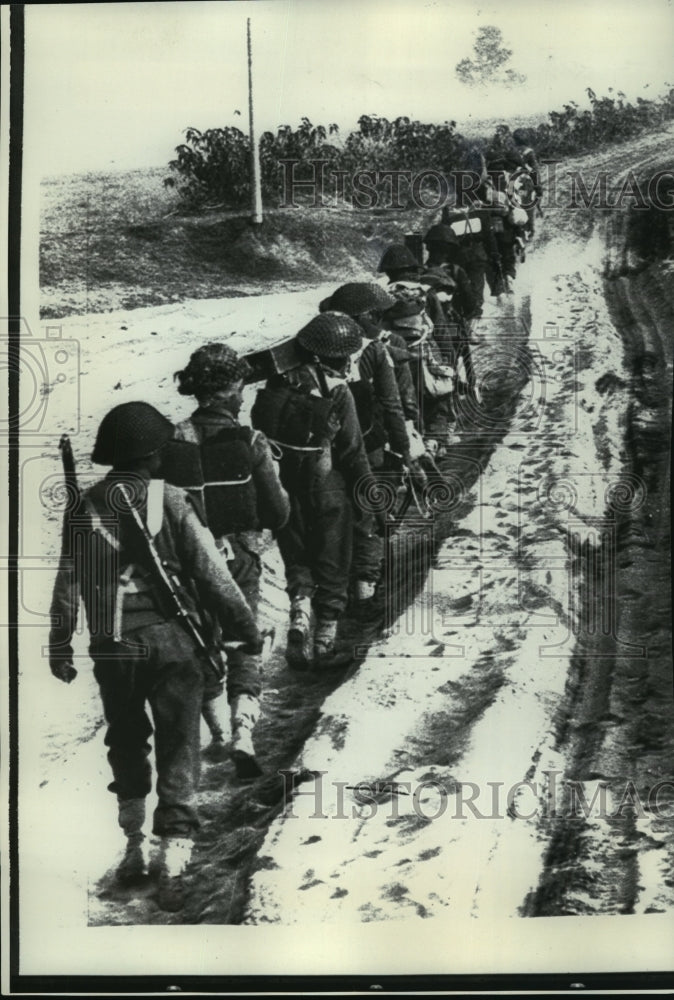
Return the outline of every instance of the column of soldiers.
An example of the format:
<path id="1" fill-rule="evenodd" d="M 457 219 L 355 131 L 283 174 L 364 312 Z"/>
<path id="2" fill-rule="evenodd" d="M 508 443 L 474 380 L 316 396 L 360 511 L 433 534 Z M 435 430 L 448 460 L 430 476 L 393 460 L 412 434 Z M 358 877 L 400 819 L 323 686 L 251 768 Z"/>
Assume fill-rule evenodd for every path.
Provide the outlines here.
<path id="1" fill-rule="evenodd" d="M 90 636 L 89 648 L 107 722 L 106 743 L 126 850 L 114 876 L 121 885 L 133 885 L 147 877 L 146 799 L 151 790 L 150 735 L 154 732 L 157 801 L 152 828 L 159 841 L 157 904 L 169 911 L 183 907 L 184 879 L 199 822 L 195 805 L 200 767 L 200 726 L 203 717 L 212 737 L 204 753 L 215 761 L 231 754 L 241 780 L 260 775 L 253 740 L 261 693 L 264 638 L 258 623 L 261 531 L 272 531 L 284 564 L 289 605 L 286 659 L 291 670 L 324 670 L 337 663 L 337 629 L 346 608 L 376 607 L 383 597 L 384 521 L 361 500 L 394 471 L 419 489 L 456 439 L 457 397 L 481 402 L 470 351 L 474 321 L 482 314 L 485 280 L 495 296 L 515 274 L 507 236 L 493 221 L 503 217 L 496 189 L 485 177 L 468 205 L 451 207 L 424 236 L 428 259 L 423 264 L 404 244 L 389 246 L 378 265 L 382 280 L 343 284 L 318 305 L 317 313 L 293 338 L 290 363 L 277 367 L 257 393 L 249 426 L 239 421 L 245 385 L 258 377 L 248 362 L 224 343 L 210 343 L 197 349 L 176 377 L 178 393 L 195 398 L 197 409 L 176 426 L 146 402 L 125 403 L 108 412 L 99 428 L 91 460 L 110 468 L 104 479 L 82 492 L 64 518 L 61 557 L 51 604 L 50 667 L 55 677 L 69 684 L 76 676 L 72 643 L 82 600 Z M 229 705 L 232 740 L 227 748 L 222 722 L 222 703 Z M 195 627 L 209 653 L 193 640 Z"/>

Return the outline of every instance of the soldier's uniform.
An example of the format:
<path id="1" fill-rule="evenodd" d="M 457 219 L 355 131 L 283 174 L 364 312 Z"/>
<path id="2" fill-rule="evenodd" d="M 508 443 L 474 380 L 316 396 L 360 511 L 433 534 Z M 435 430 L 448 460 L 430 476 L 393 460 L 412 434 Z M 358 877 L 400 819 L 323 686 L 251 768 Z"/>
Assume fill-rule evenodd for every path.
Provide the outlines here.
<path id="1" fill-rule="evenodd" d="M 476 303 L 472 286 L 464 267 L 458 239 L 450 227 L 441 224 L 431 227 L 425 235 L 424 242 L 428 250 L 427 268 L 439 272 L 446 272 L 455 284 L 450 298 L 445 307 L 448 318 L 454 325 L 455 335 L 451 342 L 452 354 L 450 361 L 458 371 L 462 361 L 465 374 L 466 389 L 475 395 L 477 391 L 475 376 L 470 348 L 470 323 L 476 316 Z M 462 389 L 457 379 L 457 390 Z"/>
<path id="2" fill-rule="evenodd" d="M 384 476 L 385 446 L 407 467 L 416 467 L 410 456 L 410 442 L 405 412 L 399 388 L 399 379 L 406 379 L 403 371 L 397 373 L 392 352 L 400 350 L 400 344 L 392 345 L 381 339 L 384 313 L 395 304 L 395 299 L 377 284 L 354 282 L 341 286 L 327 299 L 320 304 L 321 311 L 330 310 L 345 313 L 357 322 L 366 341 L 349 377 L 349 386 L 353 394 L 371 470 L 375 478 Z M 368 600 L 373 596 L 381 574 L 384 551 L 383 539 L 366 518 L 355 519 L 352 572 L 357 600 Z M 406 352 L 405 365 L 410 383 L 411 377 Z M 424 475 L 417 469 L 417 476 Z"/>
<path id="3" fill-rule="evenodd" d="M 360 328 L 348 316 L 327 311 L 314 318 L 295 337 L 304 363 L 282 375 L 271 378 L 258 396 L 252 411 L 253 424 L 265 431 L 281 447 L 280 473 L 282 482 L 289 495 L 291 510 L 288 523 L 276 534 L 285 567 L 288 592 L 291 602 L 287 657 L 290 665 L 302 669 L 312 660 L 319 666 L 327 662 L 334 652 L 337 623 L 346 606 L 352 554 L 352 535 L 354 515 L 372 523 L 372 515 L 360 510 L 354 494 L 368 486 L 370 471 L 354 401 L 343 374 L 334 367 L 359 349 L 362 342 Z M 284 417 L 295 404 L 303 406 L 301 423 L 312 423 L 314 429 L 303 444 L 290 431 L 292 417 Z M 310 616 L 312 609 L 315 617 L 313 650 L 310 646 Z"/>
<path id="4" fill-rule="evenodd" d="M 424 437 L 429 448 L 438 451 L 445 448 L 450 438 L 449 426 L 452 414 L 450 395 L 451 385 L 444 393 L 438 389 L 439 383 L 431 390 L 424 375 L 432 369 L 439 372 L 443 365 L 451 365 L 453 331 L 435 289 L 436 281 L 424 274 L 424 269 L 404 245 L 393 245 L 384 252 L 378 270 L 387 274 L 390 283 L 388 289 L 396 299 L 402 299 L 405 305 L 402 313 L 394 307 L 387 311 L 387 325 L 404 337 L 407 349 L 415 359 L 411 366 L 416 391 Z M 411 298 L 415 300 L 415 308 L 410 312 L 406 307 Z M 421 309 L 417 308 L 419 299 L 423 300 Z"/>
<path id="5" fill-rule="evenodd" d="M 199 772 L 199 726 L 205 667 L 193 638 L 181 626 L 162 592 L 145 540 L 121 499 L 120 484 L 126 484 L 170 577 L 176 581 L 183 608 L 196 620 L 202 608 L 211 613 L 229 637 L 242 640 L 253 653 L 260 648 L 260 637 L 252 613 L 219 554 L 212 536 L 186 492 L 151 477 L 160 469 L 160 448 L 172 437 L 174 426 L 148 404 L 128 403 L 115 408 L 102 420 L 92 458 L 95 463 L 113 465 L 111 473 L 84 493 L 76 508 L 65 513 L 61 559 L 52 595 L 49 652 L 51 673 L 67 683 L 74 678 L 72 637 L 77 625 L 79 601 L 83 599 L 90 636 L 90 650 L 107 724 L 106 743 L 114 780 L 109 789 L 117 795 L 120 825 L 127 836 L 127 851 L 117 873 L 122 881 L 133 881 L 143 875 L 145 862 L 142 847 L 146 797 L 152 788 L 148 738 L 153 731 L 145 706 L 149 704 L 153 719 L 158 801 L 152 830 L 162 838 L 162 877 L 158 902 L 170 910 L 182 904 L 180 876 L 189 860 L 194 833 L 199 824 L 194 802 Z"/>
<path id="6" fill-rule="evenodd" d="M 209 475 L 220 485 L 209 488 L 217 490 L 217 524 L 209 525 L 216 535 L 216 542 L 257 620 L 261 570 L 258 535 L 264 528 L 276 532 L 287 522 L 289 514 L 288 497 L 280 482 L 269 444 L 262 433 L 240 425 L 238 418 L 243 380 L 250 370 L 248 364 L 224 343 L 206 344 L 193 353 L 186 368 L 176 374 L 181 395 L 194 395 L 201 405 L 191 416 L 177 425 L 175 438 L 201 447 L 207 442 L 217 442 L 217 457 L 208 463 Z M 254 757 L 252 733 L 258 718 L 262 678 L 258 659 L 237 650 L 228 650 L 227 655 L 227 699 L 231 709 L 232 753 L 240 776 L 245 777 L 259 773 Z M 216 703 L 222 687 L 210 683 L 205 690 L 203 712 L 214 740 L 208 752 L 217 759 L 224 753 L 224 738 Z M 212 502 L 206 506 L 206 514 L 214 508 Z"/>
<path id="7" fill-rule="evenodd" d="M 463 265 L 471 283 L 475 302 L 475 316 L 481 316 L 484 302 L 484 287 L 486 278 L 492 295 L 499 295 L 504 289 L 499 250 L 492 223 L 491 211 L 479 199 L 473 198 L 464 206 L 443 206 L 441 222 L 453 230 L 459 241 L 463 256 Z"/>

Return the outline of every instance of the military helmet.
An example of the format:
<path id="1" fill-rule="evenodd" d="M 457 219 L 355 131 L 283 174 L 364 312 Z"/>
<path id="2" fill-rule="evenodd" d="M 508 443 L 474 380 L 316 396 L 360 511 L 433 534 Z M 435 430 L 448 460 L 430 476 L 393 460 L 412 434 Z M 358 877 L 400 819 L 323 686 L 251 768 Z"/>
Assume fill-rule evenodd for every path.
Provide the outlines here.
<path id="1" fill-rule="evenodd" d="M 93 463 L 116 466 L 125 461 L 136 460 L 150 455 L 157 451 L 173 437 L 175 428 L 172 423 L 150 404 L 143 402 L 131 402 L 118 405 L 108 412 L 101 422 L 98 431 L 92 458 Z"/>
<path id="2" fill-rule="evenodd" d="M 252 370 L 244 358 L 240 358 L 232 348 L 222 342 L 214 342 L 202 346 L 193 353 L 185 369 L 175 373 L 174 378 L 178 380 L 178 393 L 185 395 L 208 396 L 247 376 Z"/>
<path id="3" fill-rule="evenodd" d="M 374 309 L 384 311 L 391 307 L 395 301 L 389 293 L 379 285 L 373 282 L 353 282 L 342 285 L 329 297 L 323 300 L 320 305 L 321 312 L 332 311 L 344 313 L 352 317 L 362 314 Z"/>
<path id="4" fill-rule="evenodd" d="M 417 269 L 421 266 L 410 250 L 404 244 L 394 244 L 387 249 L 383 255 L 379 264 L 378 271 L 383 272 L 413 268 Z"/>
<path id="5" fill-rule="evenodd" d="M 449 245 L 458 245 L 458 238 L 449 225 L 437 224 L 432 226 L 424 236 L 424 243 L 427 245 L 434 243 Z"/>
<path id="6" fill-rule="evenodd" d="M 359 350 L 362 344 L 362 333 L 360 327 L 351 317 L 337 311 L 325 311 L 315 317 L 297 333 L 296 339 L 299 344 L 308 351 L 320 357 L 334 358 L 348 356 Z"/>

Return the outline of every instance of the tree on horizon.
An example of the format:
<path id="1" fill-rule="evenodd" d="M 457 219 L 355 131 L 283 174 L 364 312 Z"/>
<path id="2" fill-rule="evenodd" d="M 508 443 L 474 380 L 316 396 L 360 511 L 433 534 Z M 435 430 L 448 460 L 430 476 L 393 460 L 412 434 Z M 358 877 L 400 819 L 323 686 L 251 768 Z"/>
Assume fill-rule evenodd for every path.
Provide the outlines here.
<path id="1" fill-rule="evenodd" d="M 469 87 L 487 87 L 491 85 L 503 86 L 509 88 L 522 85 L 526 82 L 526 76 L 506 66 L 512 56 L 512 50 L 504 47 L 502 30 L 492 25 L 479 27 L 473 49 L 474 57 L 461 60 L 455 67 L 455 73 L 460 82 Z"/>

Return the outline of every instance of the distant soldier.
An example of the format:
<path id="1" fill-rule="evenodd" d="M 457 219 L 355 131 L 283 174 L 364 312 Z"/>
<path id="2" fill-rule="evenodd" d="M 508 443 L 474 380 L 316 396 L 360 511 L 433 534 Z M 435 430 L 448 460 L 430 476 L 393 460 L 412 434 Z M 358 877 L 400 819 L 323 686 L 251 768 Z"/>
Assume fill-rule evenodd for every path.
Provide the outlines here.
<path id="1" fill-rule="evenodd" d="M 153 732 L 145 707 L 149 703 L 153 720 L 158 802 L 152 831 L 161 838 L 161 864 L 158 900 L 160 907 L 176 911 L 183 903 L 182 875 L 189 862 L 198 821 L 195 803 L 200 766 L 199 730 L 205 667 L 194 638 L 172 611 L 146 539 L 124 498 L 129 497 L 151 537 L 168 576 L 174 581 L 184 611 L 198 622 L 200 608 L 209 611 L 231 638 L 242 640 L 252 654 L 261 649 L 261 638 L 251 612 L 188 494 L 155 478 L 161 468 L 161 450 L 174 434 L 173 424 L 147 403 L 133 402 L 114 407 L 101 421 L 92 458 L 95 463 L 113 466 L 108 475 L 83 493 L 79 504 L 64 516 L 62 551 L 52 597 L 49 660 L 53 676 L 68 683 L 76 676 L 71 641 L 76 629 L 80 597 L 84 603 L 90 635 L 90 652 L 107 722 L 106 746 L 114 780 L 109 789 L 117 796 L 119 825 L 127 837 L 126 853 L 115 874 L 121 883 L 132 883 L 144 877 L 146 861 L 143 845 L 146 797 L 152 788 L 148 738 Z"/>
<path id="2" fill-rule="evenodd" d="M 217 544 L 256 618 L 258 611 L 261 569 L 259 550 L 259 534 L 262 529 L 278 530 L 287 522 L 290 508 L 287 495 L 280 482 L 269 444 L 261 432 L 240 425 L 238 417 L 242 404 L 244 379 L 250 371 L 249 365 L 224 343 L 209 343 L 193 353 L 186 368 L 176 373 L 179 394 L 195 396 L 199 406 L 191 416 L 176 426 L 176 438 L 197 445 L 201 450 L 205 489 L 209 492 L 205 513 Z M 255 658 L 237 650 L 227 652 L 227 699 L 231 710 L 232 754 L 240 777 L 250 777 L 260 773 L 255 761 L 252 733 L 259 716 L 259 701 L 262 681 L 259 664 Z M 224 736 L 217 709 L 222 686 L 211 683 L 204 692 L 203 714 L 212 735 L 211 756 L 221 758 L 224 748 Z"/>
<path id="3" fill-rule="evenodd" d="M 346 380 L 350 359 L 362 346 L 362 332 L 353 319 L 340 313 L 325 312 L 313 318 L 295 337 L 300 364 L 282 375 L 273 376 L 259 392 L 252 410 L 253 425 L 263 430 L 281 449 L 280 478 L 291 499 L 290 521 L 276 534 L 286 573 L 287 589 L 291 602 L 287 654 L 288 664 L 297 669 L 327 666 L 334 656 L 337 624 L 346 607 L 352 555 L 353 516 L 365 519 L 367 531 L 375 518 L 360 508 L 353 498 L 371 482 L 371 474 L 354 401 Z M 311 612 L 316 617 L 311 649 Z"/>
<path id="4" fill-rule="evenodd" d="M 513 141 L 522 162 L 529 172 L 533 181 L 535 192 L 538 197 L 542 196 L 543 191 L 541 183 L 541 175 L 540 166 L 535 151 L 528 142 L 526 130 L 521 129 L 515 129 L 512 135 Z"/>
<path id="5" fill-rule="evenodd" d="M 423 237 L 428 253 L 426 268 L 445 268 L 454 280 L 455 289 L 451 297 L 451 315 L 466 326 L 476 314 L 476 303 L 473 289 L 464 265 L 463 253 L 461 249 L 459 239 L 448 225 L 437 224 L 431 227 Z"/>
<path id="6" fill-rule="evenodd" d="M 505 191 L 495 186 L 491 181 L 487 181 L 480 192 L 483 203 L 488 207 L 492 218 L 492 227 L 499 253 L 500 267 L 500 277 L 502 278 L 505 291 L 510 291 L 508 279 L 514 280 L 516 276 L 516 256 L 515 251 L 516 229 L 512 221 L 511 204 Z"/>
<path id="7" fill-rule="evenodd" d="M 385 447 L 421 482 L 426 476 L 410 454 L 412 428 L 407 426 L 398 381 L 403 376 L 399 370 L 397 379 L 392 352 L 403 350 L 408 358 L 404 340 L 394 335 L 395 345 L 384 339 L 383 317 L 387 310 L 397 301 L 376 283 L 353 283 L 344 284 L 320 304 L 321 311 L 337 311 L 352 317 L 360 326 L 364 339 L 363 347 L 352 369 L 348 384 L 353 394 L 370 466 L 375 478 L 383 475 L 386 458 Z M 357 518 L 354 525 L 353 571 L 357 599 L 363 602 L 372 598 L 381 575 L 383 555 L 383 540 L 365 520 Z M 406 363 L 407 375 L 412 380 Z"/>
<path id="8" fill-rule="evenodd" d="M 452 412 L 450 394 L 453 388 L 453 373 L 441 373 L 441 367 L 450 365 L 453 355 L 452 340 L 454 333 L 438 295 L 438 276 L 428 274 L 405 245 L 393 244 L 383 253 L 378 270 L 386 274 L 390 283 L 387 290 L 399 301 L 407 302 L 414 300 L 415 306 L 411 313 L 404 309 L 402 314 L 394 307 L 386 312 L 387 325 L 396 333 L 404 337 L 407 348 L 415 359 L 413 371 L 424 436 L 429 451 L 436 454 L 442 453 L 454 438 L 449 426 Z M 416 308 L 421 301 L 421 309 Z"/>
<path id="9" fill-rule="evenodd" d="M 431 227 L 423 237 L 428 253 L 426 268 L 432 271 L 436 269 L 447 272 L 455 283 L 452 294 L 446 296 L 444 306 L 453 334 L 451 343 L 453 352 L 451 362 L 457 371 L 457 389 L 465 385 L 467 390 L 477 395 L 477 390 L 470 348 L 470 336 L 471 324 L 476 315 L 476 302 L 471 282 L 462 264 L 463 258 L 458 238 L 449 226 L 439 224 Z M 462 367 L 465 378 L 465 384 L 458 376 Z"/>
<path id="10" fill-rule="evenodd" d="M 480 193 L 484 191 L 484 174 L 480 174 L 480 183 L 477 188 L 468 186 L 459 199 L 455 196 L 453 204 L 448 204 L 443 207 L 441 220 L 442 224 L 449 226 L 458 238 L 463 258 L 463 265 L 471 283 L 475 302 L 475 317 L 481 317 L 483 308 L 485 277 L 488 281 L 491 295 L 500 295 L 505 289 L 499 249 L 494 232 L 490 208 L 481 200 Z M 471 173 L 469 180 L 475 181 L 476 175 Z"/>
<path id="11" fill-rule="evenodd" d="M 526 230 L 529 238 L 534 237 L 536 202 L 540 200 L 543 194 L 540 165 L 534 149 L 528 143 L 526 130 L 520 129 L 515 129 L 512 136 L 515 147 L 517 149 L 527 176 L 524 180 L 529 181 L 526 185 L 522 179 L 514 178 L 514 185 L 515 192 L 522 207 L 527 213 L 528 219 Z"/>

